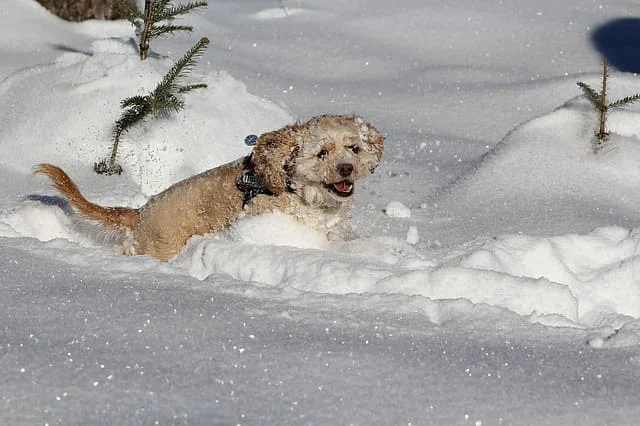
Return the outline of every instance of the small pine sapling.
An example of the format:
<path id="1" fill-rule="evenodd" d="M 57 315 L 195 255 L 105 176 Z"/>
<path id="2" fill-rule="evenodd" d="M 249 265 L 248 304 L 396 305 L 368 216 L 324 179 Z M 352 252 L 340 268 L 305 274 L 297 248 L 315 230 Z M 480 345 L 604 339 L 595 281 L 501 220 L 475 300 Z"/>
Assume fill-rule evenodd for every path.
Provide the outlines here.
<path id="1" fill-rule="evenodd" d="M 603 62 L 602 83 L 602 87 L 599 93 L 586 83 L 578 81 L 577 84 L 594 107 L 599 112 L 599 123 L 598 130 L 595 134 L 593 146 L 593 150 L 595 154 L 599 153 L 604 147 L 609 134 L 607 131 L 607 126 L 606 121 L 609 110 L 622 107 L 640 100 L 640 93 L 620 99 L 613 102 L 607 102 L 607 85 L 609 76 L 607 59 L 605 58 Z"/>
<path id="2" fill-rule="evenodd" d="M 282 9 L 285 16 L 289 16 L 289 10 L 285 2 L 285 0 L 279 0 L 279 7 Z"/>
<path id="3" fill-rule="evenodd" d="M 186 25 L 176 25 L 171 23 L 176 16 L 184 14 L 198 8 L 205 7 L 208 5 L 206 1 L 195 1 L 175 6 L 171 4 L 171 0 L 145 0 L 144 11 L 139 10 L 136 6 L 123 0 L 119 0 L 120 12 L 127 19 L 135 26 L 140 38 L 139 46 L 140 52 L 140 59 L 143 60 L 147 58 L 149 53 L 149 44 L 150 40 L 164 35 L 172 34 L 179 31 L 192 31 L 193 27 Z"/>
<path id="4" fill-rule="evenodd" d="M 93 165 L 96 173 L 109 175 L 122 173 L 122 167 L 116 163 L 116 157 L 121 135 L 134 125 L 150 115 L 157 117 L 168 117 L 171 113 L 180 111 L 184 106 L 184 102 L 180 96 L 195 89 L 206 88 L 207 84 L 195 84 L 183 85 L 178 82 L 192 69 L 196 62 L 202 55 L 209 42 L 208 38 L 202 38 L 178 61 L 172 67 L 152 92 L 145 96 L 135 96 L 127 98 L 121 101 L 121 107 L 125 110 L 115 124 L 113 145 L 109 160 L 104 159 Z"/>

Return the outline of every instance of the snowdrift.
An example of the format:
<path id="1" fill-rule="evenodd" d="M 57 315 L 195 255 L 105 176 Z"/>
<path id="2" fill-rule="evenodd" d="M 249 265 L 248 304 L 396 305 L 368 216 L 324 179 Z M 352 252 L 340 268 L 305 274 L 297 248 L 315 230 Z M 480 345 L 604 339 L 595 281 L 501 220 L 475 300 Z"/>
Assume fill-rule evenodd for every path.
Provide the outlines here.
<path id="1" fill-rule="evenodd" d="M 618 326 L 628 317 L 640 317 L 640 282 L 635 278 L 640 259 L 640 233 L 619 227 L 600 228 L 587 235 L 565 235 L 553 237 L 510 235 L 473 241 L 443 253 L 416 248 L 403 241 L 386 238 L 369 239 L 328 246 L 313 235 L 302 232 L 279 246 L 258 244 L 253 241 L 253 234 L 277 234 L 280 226 L 285 233 L 292 225 L 280 216 L 272 218 L 267 216 L 247 227 L 242 224 L 243 231 L 234 233 L 233 239 L 199 238 L 193 241 L 176 262 L 188 269 L 189 273 L 200 280 L 222 273 L 240 280 L 257 282 L 266 286 L 289 287 L 305 291 L 339 294 L 361 293 L 418 295 L 431 299 L 466 299 L 472 302 L 499 306 L 550 325 L 585 327 Z M 307 242 L 315 240 L 319 242 L 318 248 L 301 249 L 291 246 L 303 240 Z"/>
<path id="2" fill-rule="evenodd" d="M 639 114 L 627 111 L 613 111 L 609 120 L 611 135 L 605 150 L 597 155 L 593 154 L 592 145 L 597 119 L 595 111 L 585 98 L 579 97 L 568 101 L 565 105 L 550 113 L 519 126 L 511 132 L 485 156 L 471 173 L 461 179 L 451 190 L 451 198 L 486 209 L 508 204 L 514 209 L 523 208 L 524 204 L 535 208 L 536 201 L 549 205 L 558 201 L 573 206 L 572 202 L 581 200 L 598 205 L 622 206 L 635 209 L 640 205 L 640 201 L 632 195 L 640 186 L 640 124 L 637 119 Z M 629 79 L 622 87 L 632 91 L 637 83 Z"/>
<path id="3" fill-rule="evenodd" d="M 86 176 L 94 162 L 110 155 L 114 124 L 121 114 L 120 101 L 127 97 L 146 94 L 153 90 L 174 62 L 169 58 L 141 61 L 137 57 L 133 38 L 112 38 L 92 42 L 89 52 L 72 51 L 61 54 L 53 64 L 24 70 L 7 80 L 1 93 L 4 98 L 15 99 L 11 107 L 2 110 L 2 119 L 7 125 L 0 128 L 0 139 L 12 142 L 0 144 L 0 156 L 7 159 L 6 170 L 27 174 L 36 163 L 48 162 L 63 166 L 72 176 L 80 173 Z M 166 119 L 149 120 L 123 134 L 117 159 L 127 170 L 126 178 L 132 180 L 134 190 L 146 196 L 153 195 L 175 182 L 204 170 L 236 159 L 250 150 L 243 142 L 246 135 L 270 130 L 291 122 L 293 118 L 290 113 L 266 100 L 249 94 L 243 84 L 222 71 L 213 71 L 206 74 L 194 75 L 193 79 L 208 85 L 208 90 L 195 91 L 184 98 L 188 108 Z M 52 91 L 56 95 L 43 97 L 38 94 Z M 104 199 L 107 203 L 120 201 Z"/>

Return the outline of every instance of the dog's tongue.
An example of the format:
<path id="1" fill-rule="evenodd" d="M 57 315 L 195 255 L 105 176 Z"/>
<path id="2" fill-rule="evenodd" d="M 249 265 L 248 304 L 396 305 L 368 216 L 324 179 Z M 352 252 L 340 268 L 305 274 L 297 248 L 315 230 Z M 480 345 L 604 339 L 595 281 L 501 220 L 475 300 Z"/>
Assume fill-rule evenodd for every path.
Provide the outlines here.
<path id="1" fill-rule="evenodd" d="M 346 193 L 350 192 L 351 188 L 351 184 L 350 183 L 346 181 L 342 181 L 334 184 L 334 188 L 339 192 Z"/>

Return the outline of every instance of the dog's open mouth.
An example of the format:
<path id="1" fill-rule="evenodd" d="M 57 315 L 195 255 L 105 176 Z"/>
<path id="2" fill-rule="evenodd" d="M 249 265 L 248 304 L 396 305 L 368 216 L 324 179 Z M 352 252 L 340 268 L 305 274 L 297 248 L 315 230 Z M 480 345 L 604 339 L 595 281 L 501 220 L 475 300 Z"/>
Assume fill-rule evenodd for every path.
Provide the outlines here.
<path id="1" fill-rule="evenodd" d="M 339 196 L 343 197 L 347 197 L 353 195 L 354 186 L 353 182 L 345 180 L 339 182 L 327 185 L 333 192 Z"/>

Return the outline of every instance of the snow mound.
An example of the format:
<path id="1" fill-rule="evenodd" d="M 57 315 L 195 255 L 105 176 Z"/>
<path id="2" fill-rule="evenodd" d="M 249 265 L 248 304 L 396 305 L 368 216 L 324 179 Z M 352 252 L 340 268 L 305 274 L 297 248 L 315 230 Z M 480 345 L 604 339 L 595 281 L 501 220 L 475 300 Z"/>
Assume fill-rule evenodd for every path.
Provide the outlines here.
<path id="1" fill-rule="evenodd" d="M 73 225 L 69 216 L 60 208 L 56 205 L 47 205 L 37 201 L 29 201 L 18 207 L 9 211 L 0 213 L 0 236 L 9 237 L 24 237 L 35 238 L 41 241 L 49 241 L 58 238 L 63 238 L 71 241 L 75 240 L 75 234 L 71 230 Z"/>
<path id="2" fill-rule="evenodd" d="M 411 218 L 411 210 L 406 206 L 402 203 L 398 201 L 390 201 L 384 210 L 386 215 L 390 217 L 397 218 Z"/>
<path id="3" fill-rule="evenodd" d="M 244 243 L 262 246 L 266 245 L 283 246 L 289 246 L 301 248 L 317 249 L 321 250 L 329 247 L 329 243 L 324 235 L 297 222 L 290 216 L 277 212 L 258 216 L 244 218 L 234 223 L 226 233 L 232 240 Z"/>
<path id="4" fill-rule="evenodd" d="M 5 99 L 12 99 L 12 108 L 3 109 L 0 139 L 12 142 L 0 145 L 0 156 L 6 160 L 6 166 L 27 174 L 33 165 L 44 161 L 60 165 L 73 175 L 110 154 L 114 123 L 121 115 L 120 101 L 127 97 L 146 94 L 153 90 L 173 63 L 170 59 L 152 58 L 142 62 L 138 58 L 132 40 L 126 37 L 93 41 L 90 52 L 71 51 L 60 55 L 54 64 L 25 69 L 3 87 L 1 93 Z M 236 159 L 250 150 L 243 142 L 245 135 L 275 129 L 294 120 L 290 113 L 266 100 L 249 94 L 243 84 L 221 70 L 200 75 L 193 73 L 189 78 L 207 84 L 208 88 L 195 91 L 185 96 L 186 109 L 166 119 L 149 119 L 127 132 L 121 140 L 118 158 L 128 177 L 134 181 L 145 195 L 152 195 L 180 180 L 204 170 Z M 23 93 L 50 93 L 56 95 L 35 99 Z M 75 105 L 71 114 L 59 105 Z M 30 149 L 34 144 L 38 145 L 38 150 Z"/>
<path id="5" fill-rule="evenodd" d="M 55 196 L 31 196 L 15 208 L 0 212 L 0 237 L 21 238 L 33 238 L 43 242 L 55 240 L 68 241 L 83 247 L 90 247 L 104 250 L 113 236 L 97 225 L 83 220 L 78 220 L 65 199 Z"/>
<path id="6" fill-rule="evenodd" d="M 550 113 L 518 126 L 480 160 L 470 172 L 442 193 L 438 201 L 440 211 L 468 218 L 468 222 L 480 230 L 482 222 L 500 223 L 504 227 L 527 229 L 527 224 L 540 223 L 539 217 L 545 217 L 548 225 L 542 224 L 543 231 L 558 234 L 558 230 L 582 232 L 607 224 L 623 224 L 630 227 L 637 226 L 636 212 L 640 211 L 640 198 L 636 196 L 640 188 L 640 114 L 632 110 L 611 110 L 609 117 L 609 129 L 611 133 L 605 149 L 597 155 L 593 154 L 592 145 L 598 117 L 585 97 L 577 97 Z M 631 77 L 617 76 L 616 89 L 622 94 L 637 92 L 637 81 Z"/>
<path id="7" fill-rule="evenodd" d="M 508 309 L 522 315 L 541 314 L 557 314 L 572 321 L 578 321 L 578 302 L 567 286 L 544 279 L 520 277 L 494 271 L 468 268 L 460 265 L 458 261 L 439 262 L 435 265 L 414 269 L 403 265 L 417 265 L 409 247 L 406 253 L 399 254 L 396 265 L 384 264 L 362 252 L 355 255 L 348 254 L 355 249 L 365 250 L 365 245 L 377 245 L 380 241 L 361 241 L 356 244 L 347 243 L 331 252 L 323 252 L 289 247 L 242 245 L 234 244 L 224 241 L 203 239 L 190 246 L 182 256 L 191 275 L 199 279 L 222 273 L 244 281 L 253 281 L 269 286 L 294 288 L 298 290 L 336 294 L 402 294 L 412 296 L 418 295 L 432 299 L 466 299 L 474 303 L 483 303 Z M 425 260 L 424 265 L 433 264 Z"/>
<path id="8" fill-rule="evenodd" d="M 603 316 L 611 312 L 636 317 L 640 317 L 640 283 L 634 278 L 637 269 L 640 265 L 640 236 L 638 232 L 616 227 L 598 228 L 588 235 L 565 235 L 546 238 L 521 235 L 509 235 L 489 240 L 463 254 L 457 259 L 460 265 L 472 269 L 497 271 L 512 276 L 545 279 L 567 286 L 578 301 L 578 318 L 586 323 L 597 324 Z"/>
<path id="9" fill-rule="evenodd" d="M 586 235 L 563 235 L 555 237 L 508 235 L 465 243 L 443 254 L 417 249 L 400 240 L 386 239 L 359 240 L 326 247 L 326 251 L 296 247 L 296 241 L 306 241 L 309 233 L 292 231 L 289 237 L 294 241 L 290 244 L 268 245 L 268 239 L 278 233 L 277 226 L 286 224 L 280 218 L 270 224 L 271 230 L 254 228 L 255 234 L 266 232 L 269 236 L 258 245 L 247 242 L 241 244 L 218 238 L 200 238 L 192 242 L 178 261 L 195 277 L 202 280 L 216 274 L 226 274 L 240 280 L 256 282 L 266 286 L 294 288 L 298 290 L 336 294 L 398 294 L 424 297 L 435 300 L 462 299 L 506 309 L 549 325 L 585 327 L 599 327 L 629 317 L 640 317 L 640 283 L 633 277 L 640 265 L 640 232 L 617 227 L 599 228 Z M 261 218 L 267 225 L 273 218 Z"/>

